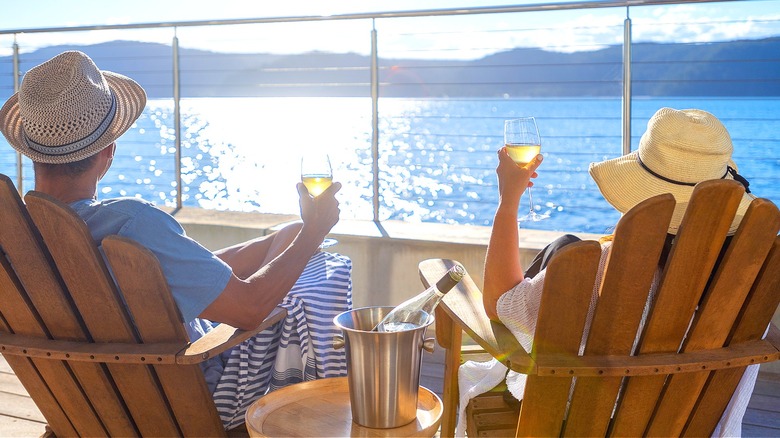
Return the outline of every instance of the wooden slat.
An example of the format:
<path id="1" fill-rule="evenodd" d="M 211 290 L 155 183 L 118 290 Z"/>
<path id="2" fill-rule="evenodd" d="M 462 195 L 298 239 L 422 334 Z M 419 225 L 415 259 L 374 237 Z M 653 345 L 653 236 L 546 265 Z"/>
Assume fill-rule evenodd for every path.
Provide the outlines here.
<path id="1" fill-rule="evenodd" d="M 775 205 L 766 200 L 758 199 L 751 203 L 719 266 L 699 308 L 682 350 L 684 352 L 717 348 L 724 345 L 747 295 L 757 276 L 780 228 L 780 213 Z M 687 421 L 690 413 L 710 373 L 709 371 L 669 376 L 668 380 L 658 408 L 648 429 L 648 434 L 652 436 L 679 436 Z M 727 391 L 727 387 L 718 390 Z M 711 386 L 710 391 L 717 389 Z"/>
<path id="2" fill-rule="evenodd" d="M 728 343 L 733 344 L 761 338 L 765 332 L 767 324 L 780 304 L 780 255 L 780 236 L 777 236 L 755 283 L 748 296 L 734 331 L 730 336 Z M 688 423 L 683 431 L 684 436 L 698 436 L 709 435 L 717 425 L 717 421 L 726 407 L 743 374 L 745 367 L 716 371 L 711 374 L 706 384 L 703 393 L 694 410 Z"/>
<path id="3" fill-rule="evenodd" d="M 542 357 L 546 354 L 567 354 L 577 355 L 580 348 L 585 322 L 592 296 L 601 253 L 600 244 L 592 241 L 583 241 L 566 246 L 553 257 L 548 265 L 533 344 L 532 357 Z M 572 380 L 572 378 L 528 376 L 518 424 L 518 435 L 527 436 L 556 436 L 560 434 Z"/>
<path id="4" fill-rule="evenodd" d="M 112 279 L 84 222 L 67 206 L 45 194 L 30 191 L 25 198 L 30 214 L 48 247 L 63 279 L 66 284 L 92 338 L 98 342 L 134 342 L 138 341 Z M 173 418 L 163 394 L 150 367 L 121 364 L 107 364 L 108 369 L 141 435 L 174 436 L 181 434 Z"/>
<path id="5" fill-rule="evenodd" d="M 10 330 L 16 333 L 70 340 L 85 339 L 85 334 L 57 275 L 56 271 L 52 269 L 50 256 L 44 250 L 39 236 L 31 224 L 27 211 L 10 179 L 4 175 L 0 175 L 0 244 L 14 270 L 3 269 L 7 272 L 5 289 L 11 294 L 11 286 L 19 300 L 12 303 L 10 296 L 0 301 L 0 311 L 7 317 Z M 43 413 L 56 433 L 64 435 L 74 435 L 73 426 L 83 435 L 102 435 L 107 433 L 95 412 L 103 418 L 119 418 L 114 428 L 108 430 L 111 434 L 131 436 L 136 432 L 130 422 L 120 420 L 126 417 L 126 413 L 115 397 L 106 398 L 102 395 L 113 390 L 113 385 L 102 368 L 95 364 L 78 364 L 70 366 L 54 361 L 29 361 L 18 360 L 17 374 L 28 389 L 38 398 Z M 93 381 L 103 386 L 88 390 L 86 394 L 82 391 L 71 389 L 80 387 L 79 381 Z M 62 421 L 65 416 L 72 421 Z M 33 305 L 38 313 L 32 311 Z"/>
<path id="6" fill-rule="evenodd" d="M 110 263 L 115 277 L 141 337 L 141 342 L 148 343 L 186 341 L 188 337 L 181 316 L 169 290 L 166 280 L 157 260 L 151 252 L 131 240 L 114 236 L 110 236 L 103 240 L 103 249 Z M 224 429 L 199 366 L 195 365 L 184 365 L 174 366 L 158 365 L 154 368 L 184 436 L 217 436 L 224 435 Z"/>
<path id="7" fill-rule="evenodd" d="M 441 328 L 447 333 L 446 338 L 451 344 L 446 350 L 445 357 L 445 367 L 443 379 L 443 383 L 444 387 L 442 396 L 443 408 L 441 428 L 441 433 L 445 436 L 454 436 L 455 429 L 457 424 L 457 418 L 459 403 L 458 368 L 460 364 L 461 353 L 460 350 L 460 345 L 462 341 L 462 329 L 458 326 L 454 325 L 449 315 L 441 307 L 437 306 L 436 312 L 437 324 L 437 338 L 439 321 L 446 321 Z"/>
<path id="8" fill-rule="evenodd" d="M 716 262 L 744 190 L 742 185 L 734 181 L 719 180 L 699 183 L 695 188 L 670 253 L 655 300 L 653 307 L 640 342 L 639 354 L 677 351 Z M 612 432 L 617 436 L 637 436 L 643 434 L 662 391 L 666 376 L 652 376 L 632 377 L 627 380 L 624 393 L 619 402 Z"/>
<path id="9" fill-rule="evenodd" d="M 600 289 L 599 298 L 585 349 L 584 356 L 616 355 L 629 355 L 631 351 L 667 234 L 668 225 L 675 207 L 674 197 L 669 194 L 648 199 L 629 211 L 618 223 Z M 599 377 L 578 377 L 565 427 L 565 434 L 576 436 L 601 436 L 605 435 L 622 380 L 622 376 L 613 378 Z"/>
<path id="10" fill-rule="evenodd" d="M 64 411 L 56 397 L 50 390 L 46 383 L 31 359 L 20 357 L 8 356 L 5 360 L 14 373 L 16 378 L 24 379 L 20 382 L 27 393 L 32 393 L 36 395 L 35 401 L 42 406 L 41 412 L 52 427 L 57 427 L 63 434 L 67 433 L 67 436 L 73 436 L 77 434 L 76 429 L 69 419 L 68 414 Z M 63 393 L 59 394 L 61 396 L 66 396 L 67 389 L 63 389 Z M 7 326 L 1 329 L 6 330 Z"/>

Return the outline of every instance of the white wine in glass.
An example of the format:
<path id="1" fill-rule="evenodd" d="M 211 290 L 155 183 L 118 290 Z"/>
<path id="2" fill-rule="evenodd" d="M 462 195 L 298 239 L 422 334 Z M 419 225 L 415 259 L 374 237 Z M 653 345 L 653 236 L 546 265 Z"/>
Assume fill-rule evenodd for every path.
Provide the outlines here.
<path id="1" fill-rule="evenodd" d="M 526 117 L 505 121 L 504 134 L 504 142 L 508 153 L 515 163 L 521 166 L 525 166 L 539 154 L 541 150 L 541 141 L 535 119 L 532 117 Z M 530 186 L 526 189 L 529 197 L 530 206 L 528 215 L 518 217 L 518 221 L 538 221 L 548 218 L 550 214 L 539 214 L 534 211 L 533 201 Z"/>
<path id="2" fill-rule="evenodd" d="M 332 183 L 333 178 L 332 169 L 328 154 L 310 154 L 303 157 L 301 163 L 301 181 L 306 187 L 309 193 L 312 197 L 316 197 L 326 190 Z"/>
<path id="3" fill-rule="evenodd" d="M 317 197 L 327 189 L 332 184 L 333 178 L 332 166 L 328 155 L 320 153 L 310 153 L 302 157 L 301 164 L 301 180 L 312 197 Z M 328 248 L 338 243 L 337 239 L 327 238 L 320 244 L 320 249 Z"/>

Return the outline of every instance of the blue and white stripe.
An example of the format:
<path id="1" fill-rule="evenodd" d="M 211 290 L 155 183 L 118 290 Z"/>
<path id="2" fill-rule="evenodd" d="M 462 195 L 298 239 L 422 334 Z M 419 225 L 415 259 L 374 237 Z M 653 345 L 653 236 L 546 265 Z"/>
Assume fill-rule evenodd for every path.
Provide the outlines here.
<path id="1" fill-rule="evenodd" d="M 243 423 L 246 409 L 256 400 L 267 392 L 295 383 L 323 378 L 346 376 L 346 354 L 343 349 L 337 350 L 333 348 L 333 337 L 342 333 L 333 323 L 333 317 L 352 308 L 351 259 L 340 254 L 321 251 L 314 255 L 293 288 L 281 304 L 288 312 L 287 317 L 282 321 L 233 348 L 227 358 L 224 370 L 213 395 L 215 404 L 226 429 L 231 429 Z"/>

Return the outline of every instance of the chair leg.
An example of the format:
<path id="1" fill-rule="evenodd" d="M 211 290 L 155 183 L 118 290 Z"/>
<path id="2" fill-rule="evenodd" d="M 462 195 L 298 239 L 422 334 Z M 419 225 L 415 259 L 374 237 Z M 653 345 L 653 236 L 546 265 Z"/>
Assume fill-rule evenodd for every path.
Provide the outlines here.
<path id="1" fill-rule="evenodd" d="M 460 363 L 460 345 L 462 341 L 462 333 L 458 326 L 450 325 L 451 329 L 449 334 L 451 343 L 446 350 L 445 359 L 443 400 L 444 406 L 444 410 L 442 419 L 441 434 L 442 437 L 450 437 L 454 436 L 456 425 L 459 400 L 458 379 L 458 370 Z"/>
<path id="2" fill-rule="evenodd" d="M 56 438 L 56 435 L 48 424 L 46 424 L 45 429 L 43 433 L 39 438 Z"/>

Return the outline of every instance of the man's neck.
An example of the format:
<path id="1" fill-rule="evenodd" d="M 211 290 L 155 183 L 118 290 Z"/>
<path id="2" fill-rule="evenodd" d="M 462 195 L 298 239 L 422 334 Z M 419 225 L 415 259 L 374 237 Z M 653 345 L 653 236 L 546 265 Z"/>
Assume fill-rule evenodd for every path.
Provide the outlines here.
<path id="1" fill-rule="evenodd" d="M 97 194 L 97 180 L 86 175 L 75 177 L 56 175 L 42 175 L 36 172 L 35 177 L 35 190 L 49 195 L 62 202 L 69 204 L 78 200 L 85 199 L 95 199 Z"/>

